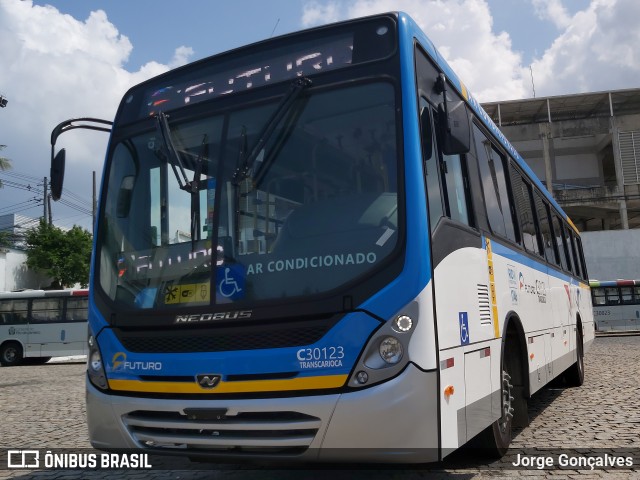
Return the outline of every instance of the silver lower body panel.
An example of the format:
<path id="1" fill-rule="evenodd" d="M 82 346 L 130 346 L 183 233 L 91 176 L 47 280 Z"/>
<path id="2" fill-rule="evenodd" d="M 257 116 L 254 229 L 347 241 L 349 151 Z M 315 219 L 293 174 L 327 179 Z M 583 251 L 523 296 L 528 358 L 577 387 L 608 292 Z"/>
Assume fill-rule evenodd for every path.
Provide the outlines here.
<path id="1" fill-rule="evenodd" d="M 98 449 L 141 448 L 151 452 L 175 454 L 193 457 L 230 460 L 261 459 L 267 461 L 362 461 L 398 463 L 430 462 L 438 460 L 437 372 L 423 372 L 410 363 L 402 374 L 391 380 L 369 388 L 341 394 L 252 399 L 160 399 L 104 394 L 87 381 L 87 415 L 91 444 Z"/>

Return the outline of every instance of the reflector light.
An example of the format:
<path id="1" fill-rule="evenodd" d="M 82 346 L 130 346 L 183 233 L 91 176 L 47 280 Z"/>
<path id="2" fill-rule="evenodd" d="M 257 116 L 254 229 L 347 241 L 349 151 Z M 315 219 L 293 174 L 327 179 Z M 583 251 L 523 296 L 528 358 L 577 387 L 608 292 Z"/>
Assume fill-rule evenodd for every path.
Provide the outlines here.
<path id="1" fill-rule="evenodd" d="M 364 371 L 359 371 L 356 376 L 358 383 L 363 384 L 367 383 L 368 379 L 368 374 Z"/>

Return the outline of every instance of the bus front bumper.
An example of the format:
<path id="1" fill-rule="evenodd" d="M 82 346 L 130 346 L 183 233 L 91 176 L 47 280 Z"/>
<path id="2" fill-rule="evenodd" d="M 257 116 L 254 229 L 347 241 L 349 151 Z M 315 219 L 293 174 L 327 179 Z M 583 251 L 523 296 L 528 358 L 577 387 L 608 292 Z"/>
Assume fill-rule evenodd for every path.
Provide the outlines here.
<path id="1" fill-rule="evenodd" d="M 91 443 L 97 449 L 142 448 L 152 453 L 185 455 L 192 457 L 226 460 L 303 461 L 365 461 L 391 463 L 429 462 L 438 460 L 437 372 L 423 372 L 410 363 L 402 374 L 388 381 L 366 389 L 339 394 L 253 399 L 160 399 L 105 394 L 97 389 L 87 380 L 87 418 Z"/>

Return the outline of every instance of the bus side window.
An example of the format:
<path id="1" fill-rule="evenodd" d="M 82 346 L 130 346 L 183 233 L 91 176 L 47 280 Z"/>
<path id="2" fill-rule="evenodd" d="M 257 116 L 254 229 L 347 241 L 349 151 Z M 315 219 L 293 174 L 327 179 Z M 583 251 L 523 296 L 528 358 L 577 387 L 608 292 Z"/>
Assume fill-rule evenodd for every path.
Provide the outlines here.
<path id="1" fill-rule="evenodd" d="M 637 305 L 640 304 L 640 287 L 636 286 L 633 289 L 634 297 L 634 301 L 633 303 Z"/>
<path id="2" fill-rule="evenodd" d="M 546 202 L 542 198 L 539 192 L 535 190 L 534 194 L 537 213 L 543 247 L 545 256 L 548 262 L 558 265 L 559 261 L 556 257 L 551 238 L 552 238 L 548 213 Z"/>
<path id="3" fill-rule="evenodd" d="M 61 321 L 62 313 L 62 298 L 46 298 L 42 299 L 32 299 L 31 319 L 35 322 L 57 322 Z"/>
<path id="4" fill-rule="evenodd" d="M 568 264 L 568 270 L 571 272 L 575 272 L 575 265 L 572 259 L 572 250 L 570 240 L 570 235 L 569 230 L 570 228 L 566 222 L 563 222 L 563 239 L 566 251 L 567 258 Z"/>
<path id="5" fill-rule="evenodd" d="M 66 321 L 74 322 L 79 321 L 77 322 L 88 321 L 88 297 L 72 297 L 67 299 L 66 310 L 66 316 L 65 314 Z"/>
<path id="6" fill-rule="evenodd" d="M 633 291 L 632 287 L 621 287 L 620 290 L 621 296 L 621 300 L 622 304 L 633 304 Z"/>
<path id="7" fill-rule="evenodd" d="M 23 324 L 27 324 L 28 308 L 28 300 L 5 300 L 0 302 L 0 325 Z"/>
<path id="8" fill-rule="evenodd" d="M 522 237 L 522 243 L 526 250 L 541 256 L 543 255 L 538 245 L 537 236 L 534 220 L 532 206 L 530 187 L 523 179 L 522 175 L 513 167 L 511 170 L 511 176 L 514 199 L 519 217 Z"/>
<path id="9" fill-rule="evenodd" d="M 575 267 L 575 273 L 578 277 L 583 278 L 580 259 L 579 258 L 575 240 L 575 236 L 572 231 L 568 231 L 569 236 L 570 240 L 570 250 L 572 254 L 573 263 Z"/>
<path id="10" fill-rule="evenodd" d="M 562 230 L 562 223 L 555 213 L 552 216 L 552 221 L 553 233 L 555 240 L 555 242 L 560 261 L 560 265 L 564 270 L 568 270 L 566 247 L 564 243 L 564 236 Z"/>
<path id="11" fill-rule="evenodd" d="M 606 300 L 606 304 L 609 305 L 620 305 L 620 296 L 619 291 L 617 287 L 607 287 L 606 289 L 605 287 Z"/>
<path id="12" fill-rule="evenodd" d="M 467 175 L 465 170 L 464 159 L 466 157 L 459 155 L 443 155 L 443 166 L 445 182 L 446 196 L 446 202 L 448 209 L 448 216 L 452 219 L 468 225 L 472 224 L 469 216 L 468 195 L 466 186 L 468 183 L 466 180 Z"/>
<path id="13" fill-rule="evenodd" d="M 505 174 L 505 157 L 499 153 L 484 133 L 474 124 L 473 129 L 475 141 L 476 153 L 480 174 L 488 221 L 492 231 L 511 240 L 516 241 L 515 231 L 510 199 Z"/>
<path id="14" fill-rule="evenodd" d="M 434 133 L 431 111 L 431 108 L 425 99 L 421 96 L 420 100 L 421 122 L 421 131 L 423 150 L 423 159 L 425 182 L 427 192 L 430 227 L 431 231 L 433 232 L 440 218 L 444 215 L 442 193 L 438 171 L 438 157 L 435 150 Z"/>
<path id="15" fill-rule="evenodd" d="M 581 263 L 582 277 L 584 280 L 588 280 L 588 276 L 587 267 L 584 255 L 583 247 L 582 245 L 581 238 L 578 236 L 575 237 L 577 251 L 580 263 Z"/>
<path id="16" fill-rule="evenodd" d="M 594 306 L 602 306 L 606 305 L 607 301 L 606 303 L 605 289 L 600 287 L 597 287 L 592 289 L 592 293 L 593 303 Z"/>

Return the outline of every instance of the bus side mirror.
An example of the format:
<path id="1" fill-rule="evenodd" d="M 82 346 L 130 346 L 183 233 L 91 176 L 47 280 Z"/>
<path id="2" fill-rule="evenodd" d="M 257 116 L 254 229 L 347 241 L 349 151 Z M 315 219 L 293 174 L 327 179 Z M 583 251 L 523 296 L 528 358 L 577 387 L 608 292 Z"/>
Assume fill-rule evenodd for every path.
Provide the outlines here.
<path id="1" fill-rule="evenodd" d="M 56 201 L 60 199 L 62 193 L 65 170 L 65 161 L 66 153 L 63 147 L 54 157 L 52 155 L 50 172 L 51 182 L 51 197 Z"/>
<path id="2" fill-rule="evenodd" d="M 470 150 L 470 127 L 469 118 L 464 101 L 445 101 L 448 103 L 440 103 L 438 107 L 440 141 L 442 152 L 446 155 L 467 154 Z"/>

